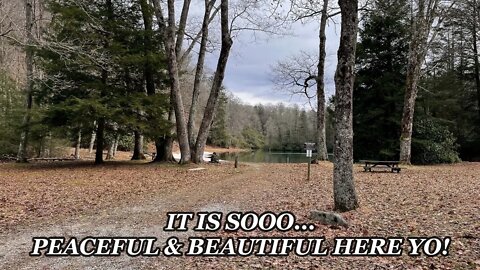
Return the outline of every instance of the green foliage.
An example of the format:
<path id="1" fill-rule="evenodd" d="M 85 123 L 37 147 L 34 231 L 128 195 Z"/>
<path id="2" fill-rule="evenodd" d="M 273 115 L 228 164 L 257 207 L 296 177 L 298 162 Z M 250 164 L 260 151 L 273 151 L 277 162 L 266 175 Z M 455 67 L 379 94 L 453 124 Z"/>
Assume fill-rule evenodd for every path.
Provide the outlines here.
<path id="1" fill-rule="evenodd" d="M 146 66 L 150 67 L 154 74 L 152 80 L 158 89 L 162 87 L 166 77 L 160 70 L 164 69 L 166 64 L 158 31 L 145 31 L 140 5 L 136 3 L 127 4 L 122 0 L 100 1 L 84 1 L 52 0 L 49 3 L 49 9 L 52 14 L 52 21 L 45 39 L 53 45 L 39 50 L 36 53 L 39 65 L 45 74 L 42 80 L 37 83 L 38 87 L 36 94 L 37 103 L 42 105 L 45 111 L 44 123 L 52 128 L 58 128 L 70 133 L 76 133 L 79 128 L 89 134 L 92 130 L 94 121 L 104 117 L 106 121 L 106 141 L 111 140 L 118 134 L 124 135 L 137 131 L 151 138 L 162 136 L 170 132 L 171 125 L 165 117 L 170 106 L 167 95 L 154 92 L 147 96 L 145 92 Z"/>
<path id="2" fill-rule="evenodd" d="M 449 9 L 443 21 L 442 27 L 431 44 L 425 74 L 419 89 L 416 111 L 417 116 L 430 117 L 437 119 L 443 119 L 448 129 L 454 136 L 460 146 L 458 149 L 461 160 L 476 161 L 480 160 L 480 136 L 479 97 L 475 77 L 477 76 L 475 59 L 477 56 L 473 46 L 478 44 L 479 31 L 477 26 L 477 41 L 472 33 L 475 29 L 474 22 L 478 22 L 479 14 L 472 11 L 472 1 L 459 1 Z"/>
<path id="3" fill-rule="evenodd" d="M 14 81 L 9 78 L 6 73 L 0 70 L 0 155 L 16 156 L 20 139 L 20 129 L 23 117 L 23 97 L 20 90 L 17 86 Z"/>
<path id="4" fill-rule="evenodd" d="M 242 136 L 243 136 L 245 142 L 245 146 L 252 149 L 261 149 L 263 148 L 265 143 L 264 141 L 264 137 L 260 132 L 255 129 L 250 127 L 246 127 L 242 132 Z"/>
<path id="5" fill-rule="evenodd" d="M 398 1 L 378 0 L 374 3 L 375 9 L 365 15 L 363 28 L 360 32 L 361 41 L 358 45 L 357 56 L 357 74 L 354 92 L 354 153 L 355 159 L 378 159 L 385 160 L 398 159 L 399 149 L 400 128 L 403 106 L 403 96 L 405 85 L 405 67 L 407 62 L 408 44 L 408 24 L 407 17 L 408 7 L 405 1 Z"/>
<path id="6" fill-rule="evenodd" d="M 229 133 L 227 129 L 227 114 L 226 107 L 228 100 L 224 90 L 220 94 L 214 120 L 207 142 L 209 144 L 226 148 L 230 147 L 231 139 Z"/>
<path id="7" fill-rule="evenodd" d="M 453 163 L 460 161 L 457 150 L 458 146 L 454 135 L 450 132 L 445 124 L 440 120 L 432 118 L 422 118 L 415 121 L 413 138 L 412 143 L 412 163 L 417 164 L 430 164 Z"/>
<path id="8" fill-rule="evenodd" d="M 429 74 L 422 82 L 422 87 L 419 94 L 416 111 L 418 116 L 427 116 L 442 119 L 447 123 L 446 128 L 457 138 L 457 142 L 460 146 L 458 150 L 462 160 L 480 160 L 480 154 L 479 149 L 480 141 L 480 120 L 477 109 L 477 99 L 474 82 L 470 74 L 463 72 L 460 66 L 459 70 L 447 70 L 433 74 Z"/>

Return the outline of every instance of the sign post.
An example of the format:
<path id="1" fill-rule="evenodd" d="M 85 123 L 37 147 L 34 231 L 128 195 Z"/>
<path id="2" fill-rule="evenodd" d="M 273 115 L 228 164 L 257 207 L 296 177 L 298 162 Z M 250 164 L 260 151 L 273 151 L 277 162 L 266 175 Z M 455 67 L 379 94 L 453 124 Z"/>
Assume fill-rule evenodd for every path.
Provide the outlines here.
<path id="1" fill-rule="evenodd" d="M 307 181 L 310 181 L 311 169 L 311 159 L 313 155 L 313 150 L 315 150 L 315 143 L 306 143 L 305 142 L 304 147 L 306 151 L 306 155 L 309 159 L 308 162 L 308 166 Z"/>

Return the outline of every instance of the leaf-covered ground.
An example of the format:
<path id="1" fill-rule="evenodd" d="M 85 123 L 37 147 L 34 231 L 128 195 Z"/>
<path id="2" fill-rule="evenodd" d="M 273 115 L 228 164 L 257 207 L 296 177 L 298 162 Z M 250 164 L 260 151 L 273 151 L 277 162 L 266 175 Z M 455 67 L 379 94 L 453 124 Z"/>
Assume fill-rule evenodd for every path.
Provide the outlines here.
<path id="1" fill-rule="evenodd" d="M 332 165 L 328 163 L 312 166 L 312 181 L 305 182 L 306 165 L 244 165 L 237 172 L 231 164 L 202 166 L 207 170 L 189 171 L 193 166 L 161 165 L 113 162 L 98 168 L 82 162 L 76 163 L 35 164 L 28 165 L 0 164 L 0 257 L 0 268 L 65 269 L 89 268 L 108 269 L 128 268 L 133 269 L 315 269 L 479 269 L 480 262 L 480 163 L 466 163 L 448 166 L 408 167 L 401 174 L 381 173 L 364 173 L 358 164 L 355 168 L 355 178 L 360 204 L 359 210 L 343 214 L 352 226 L 340 229 L 318 224 L 314 232 L 264 233 L 260 232 L 231 234 L 217 232 L 223 236 L 325 236 L 328 247 L 336 236 L 370 236 L 391 237 L 428 236 L 452 237 L 450 255 L 446 257 L 358 257 L 353 258 L 339 257 L 303 258 L 293 256 L 280 258 L 164 258 L 130 258 L 125 256 L 113 258 L 29 258 L 27 255 L 31 247 L 31 237 L 38 236 L 153 236 L 158 237 L 160 242 L 173 235 L 185 238 L 195 233 L 165 233 L 162 229 L 166 222 L 165 213 L 171 211 L 292 211 L 297 217 L 299 223 L 307 223 L 310 210 L 331 210 L 333 201 L 332 190 Z"/>

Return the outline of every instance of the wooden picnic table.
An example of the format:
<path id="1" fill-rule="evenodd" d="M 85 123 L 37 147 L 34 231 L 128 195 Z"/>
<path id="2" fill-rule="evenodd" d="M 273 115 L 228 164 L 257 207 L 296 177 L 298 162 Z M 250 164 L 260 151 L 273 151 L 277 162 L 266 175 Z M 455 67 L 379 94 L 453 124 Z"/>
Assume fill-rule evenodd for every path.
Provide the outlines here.
<path id="1" fill-rule="evenodd" d="M 399 173 L 401 172 L 401 168 L 399 166 L 400 162 L 398 161 L 386 161 L 368 160 L 361 160 L 360 162 L 365 164 L 363 167 L 365 172 L 372 172 L 372 168 L 373 169 L 377 167 L 389 168 L 393 174 L 395 172 Z"/>

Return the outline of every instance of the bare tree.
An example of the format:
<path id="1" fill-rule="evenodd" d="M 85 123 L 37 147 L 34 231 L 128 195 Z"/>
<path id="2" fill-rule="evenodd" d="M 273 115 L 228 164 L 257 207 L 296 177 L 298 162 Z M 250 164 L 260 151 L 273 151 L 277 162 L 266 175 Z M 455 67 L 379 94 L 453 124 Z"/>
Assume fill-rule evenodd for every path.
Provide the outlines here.
<path id="1" fill-rule="evenodd" d="M 134 154 L 133 152 L 132 160 L 145 160 L 146 158 L 143 152 L 144 144 L 144 138 L 142 134 L 138 131 L 135 131 L 134 134 Z M 112 156 L 113 154 L 113 148 L 112 150 Z"/>
<path id="2" fill-rule="evenodd" d="M 33 54 L 32 48 L 28 46 L 32 46 L 35 40 L 33 31 L 35 20 L 35 15 L 33 11 L 33 0 L 25 0 L 25 13 L 26 23 L 25 28 L 27 36 L 25 59 L 27 74 L 27 79 L 25 92 L 26 98 L 26 112 L 23 121 L 23 130 L 21 136 L 17 158 L 17 162 L 27 162 L 27 152 L 29 139 L 31 116 L 31 112 L 33 105 L 33 85 L 34 81 L 33 74 L 34 71 Z"/>
<path id="3" fill-rule="evenodd" d="M 168 25 L 166 29 L 166 33 L 165 46 L 168 57 L 168 68 L 169 72 L 173 105 L 175 113 L 176 120 L 177 136 L 181 154 L 180 164 L 184 164 L 190 162 L 191 158 L 190 145 L 188 139 L 187 125 L 182 97 L 180 93 L 180 87 L 179 66 L 177 60 L 177 55 L 175 47 L 176 26 L 175 15 L 175 9 L 174 0 L 168 0 Z"/>
<path id="4" fill-rule="evenodd" d="M 338 63 L 335 78 L 336 91 L 335 106 L 335 133 L 334 156 L 334 171 L 333 176 L 335 209 L 341 211 L 347 211 L 355 209 L 358 205 L 358 201 L 355 190 L 353 171 L 353 131 L 352 110 L 354 75 L 356 49 L 358 26 L 358 2 L 355 0 L 339 0 L 342 20 L 341 27 L 340 45 L 338 52 Z"/>
<path id="5" fill-rule="evenodd" d="M 416 0 L 416 14 L 412 17 L 411 32 L 411 38 L 409 46 L 407 72 L 404 105 L 401 127 L 400 150 L 400 162 L 410 164 L 411 156 L 411 149 L 415 104 L 418 92 L 418 83 L 420 78 L 422 66 L 428 50 L 428 42 L 432 27 L 436 17 L 439 0 Z"/>
<path id="6" fill-rule="evenodd" d="M 328 0 L 324 0 L 321 14 L 319 34 L 319 56 L 317 70 L 318 73 L 316 77 L 317 91 L 317 150 L 318 152 L 317 159 L 322 160 L 328 160 L 328 154 L 326 144 L 326 130 L 325 125 L 326 117 L 325 94 L 325 84 L 324 80 L 325 74 L 326 48 L 326 31 L 328 15 L 327 11 L 328 7 Z"/>
<path id="7" fill-rule="evenodd" d="M 194 162 L 199 163 L 203 162 L 203 154 L 209 132 L 212 124 L 217 103 L 223 81 L 230 52 L 233 42 L 230 31 L 229 10 L 228 0 L 222 0 L 220 5 L 221 19 L 221 26 L 222 42 L 220 54 L 218 60 L 217 67 L 213 81 L 211 90 L 197 138 L 195 146 L 194 156 L 193 158 Z"/>
<path id="8" fill-rule="evenodd" d="M 167 0 L 167 6 L 168 14 L 167 18 L 168 24 L 167 24 L 163 15 L 163 11 L 159 0 L 153 0 L 155 13 L 160 31 L 164 34 L 164 42 L 168 60 L 168 69 L 170 80 L 170 85 L 172 102 L 175 113 L 177 136 L 181 153 L 180 163 L 183 164 L 190 162 L 191 158 L 190 145 L 188 139 L 187 125 L 182 97 L 180 93 L 180 86 L 179 67 L 177 59 L 176 44 L 176 32 L 175 9 L 174 0 Z"/>
<path id="9" fill-rule="evenodd" d="M 212 19 L 211 16 L 211 12 L 216 1 L 214 0 L 205 0 L 205 8 L 203 21 L 202 26 L 201 35 L 201 39 L 198 58 L 196 66 L 192 98 L 189 115 L 188 126 L 188 132 L 189 142 L 192 148 L 194 148 L 195 142 L 194 132 L 195 124 L 195 117 L 197 109 L 198 104 L 198 100 L 200 92 L 200 85 L 203 78 L 204 65 L 205 63 L 206 49 L 209 36 L 209 25 Z"/>
<path id="10" fill-rule="evenodd" d="M 480 63 L 479 59 L 478 38 L 478 32 L 480 17 L 479 12 L 480 8 L 477 0 L 473 0 L 471 3 L 472 9 L 471 7 L 472 12 L 471 19 L 472 17 L 471 31 L 473 42 L 472 47 L 473 51 L 474 63 L 474 70 L 475 82 L 477 93 L 478 111 L 480 117 Z"/>
<path id="11" fill-rule="evenodd" d="M 214 114 L 223 80 L 228 59 L 233 42 L 231 33 L 246 30 L 262 30 L 267 29 L 252 18 L 258 17 L 254 10 L 258 9 L 259 1 L 254 0 L 248 1 L 240 1 L 233 6 L 227 1 L 221 1 L 220 8 L 214 8 L 215 0 L 205 1 L 205 11 L 201 29 L 196 35 L 189 35 L 191 42 L 183 54 L 180 53 L 181 45 L 183 41 L 183 35 L 186 35 L 185 24 L 188 14 L 189 1 L 185 0 L 178 28 L 179 31 L 175 31 L 175 13 L 173 1 L 167 1 L 168 17 L 168 25 L 165 20 L 160 1 L 153 0 L 159 30 L 166 33 L 165 42 L 169 65 L 169 71 L 176 122 L 177 134 L 182 157 L 180 163 L 188 162 L 190 158 L 197 162 L 202 162 L 204 149 Z M 210 92 L 209 99 L 205 108 L 204 115 L 195 141 L 194 139 L 194 119 L 198 104 L 197 101 L 199 88 L 203 75 L 204 61 L 209 33 L 208 25 L 212 22 L 219 9 L 221 14 L 220 25 L 222 37 L 220 54 Z M 190 109 L 189 122 L 185 122 L 182 97 L 180 93 L 180 82 L 179 73 L 184 66 L 184 62 L 192 51 L 199 39 L 200 45 L 199 55 L 195 71 L 196 81 L 193 86 L 194 95 Z M 228 13 L 230 8 L 235 11 L 231 21 Z M 242 25 L 236 25 L 235 21 L 243 19 Z M 175 33 L 177 34 L 175 41 Z M 190 148 L 194 145 L 194 149 Z"/>
<path id="12" fill-rule="evenodd" d="M 89 147 L 89 154 L 91 154 L 93 152 L 94 146 L 96 139 L 96 131 L 97 123 L 95 120 L 93 124 L 93 129 L 91 135 Z"/>
<path id="13" fill-rule="evenodd" d="M 329 0 L 317 1 L 297 1 L 291 0 L 292 10 L 295 21 L 307 19 L 319 19 L 319 30 L 318 34 L 319 38 L 318 57 L 313 62 L 311 57 L 306 53 L 302 52 L 300 58 L 296 62 L 294 66 L 283 63 L 279 63 L 280 69 L 275 69 L 278 74 L 277 78 L 284 77 L 279 80 L 290 80 L 290 83 L 279 83 L 287 86 L 292 83 L 294 87 L 299 87 L 303 90 L 299 91 L 290 89 L 293 94 L 304 94 L 310 101 L 316 98 L 317 118 L 317 132 L 316 136 L 318 155 L 318 160 L 328 160 L 328 154 L 326 145 L 325 122 L 326 109 L 325 102 L 325 73 L 326 51 L 326 31 L 328 19 L 335 16 L 339 13 L 329 9 Z M 315 94 L 310 94 L 308 90 L 316 85 L 316 90 Z"/>
<path id="14" fill-rule="evenodd" d="M 80 128 L 77 133 L 77 140 L 76 140 L 74 156 L 76 160 L 80 159 L 80 153 L 82 137 L 82 132 Z"/>

